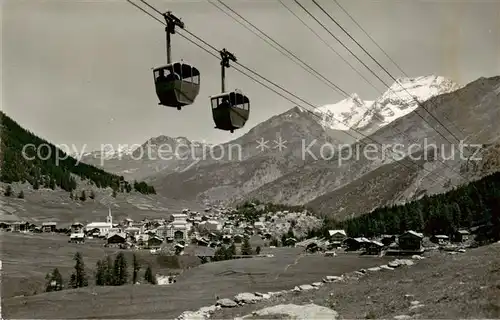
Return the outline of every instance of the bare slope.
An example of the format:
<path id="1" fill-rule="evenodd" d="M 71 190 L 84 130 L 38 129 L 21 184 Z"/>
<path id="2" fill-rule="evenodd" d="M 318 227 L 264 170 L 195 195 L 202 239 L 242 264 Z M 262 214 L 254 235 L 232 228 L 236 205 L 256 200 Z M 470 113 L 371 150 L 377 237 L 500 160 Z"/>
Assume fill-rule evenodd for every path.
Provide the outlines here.
<path id="1" fill-rule="evenodd" d="M 374 181 L 374 174 L 364 177 L 368 173 L 385 165 L 378 173 L 384 175 L 391 172 L 400 170 L 401 166 L 394 163 L 393 156 L 382 157 L 379 147 L 378 161 L 367 160 L 362 153 L 360 157 L 339 163 L 334 159 L 329 161 L 319 160 L 299 168 L 295 171 L 272 182 L 247 195 L 267 201 L 282 202 L 293 204 L 305 204 L 360 179 L 356 184 L 361 185 L 366 181 Z M 450 130 L 457 131 L 454 135 L 465 139 L 466 143 L 483 145 L 487 153 L 495 152 L 492 145 L 500 136 L 500 127 L 491 119 L 500 119 L 500 77 L 486 79 L 482 78 L 457 91 L 436 97 L 424 103 L 425 108 L 431 112 L 439 119 L 444 119 L 444 114 L 454 125 L 447 125 Z M 433 144 L 446 146 L 445 153 L 448 157 L 450 153 L 450 144 L 433 129 L 437 128 L 449 141 L 456 143 L 455 150 L 459 150 L 458 142 L 449 134 L 429 115 L 419 108 L 415 111 L 395 121 L 379 130 L 368 139 L 360 142 L 361 146 L 374 141 L 386 145 L 402 144 L 406 146 L 417 144 L 420 149 Z M 405 196 L 397 198 L 401 201 L 410 199 L 416 194 L 442 192 L 448 187 L 458 185 L 482 175 L 482 173 L 473 169 L 472 160 L 462 160 L 458 154 L 453 160 L 445 160 L 446 166 L 441 163 L 442 157 L 437 161 L 432 158 L 425 165 L 425 170 L 420 169 L 420 174 L 415 176 L 415 179 Z M 385 188 L 380 184 L 371 188 L 381 192 L 374 197 L 386 198 Z M 488 160 L 489 171 L 497 169 L 495 160 Z M 396 191 L 391 189 L 390 194 L 397 195 L 405 194 L 405 187 Z M 439 175 L 446 177 L 451 181 L 434 182 Z M 364 193 L 354 193 L 354 199 L 364 198 Z M 470 170 L 458 174 L 465 164 Z M 325 207 L 336 207 L 336 200 Z M 379 181 L 386 181 L 385 177 L 380 177 Z M 466 157 L 473 154 L 465 152 Z M 454 126 L 461 130 L 453 130 Z M 345 214 L 354 212 L 349 210 Z"/>
<path id="2" fill-rule="evenodd" d="M 229 319 L 250 314 L 255 310 L 284 303 L 301 304 L 313 303 L 337 310 L 342 319 L 391 319 L 399 315 L 407 315 L 417 319 L 500 319 L 500 245 L 499 243 L 476 249 L 458 255 L 438 254 L 430 258 L 418 261 L 416 265 L 391 271 L 383 271 L 371 273 L 357 281 L 351 281 L 326 285 L 317 290 L 278 297 L 272 300 L 233 309 L 224 309 L 213 314 L 211 318 L 218 319 Z M 411 301 L 417 301 L 423 306 L 411 309 Z"/>

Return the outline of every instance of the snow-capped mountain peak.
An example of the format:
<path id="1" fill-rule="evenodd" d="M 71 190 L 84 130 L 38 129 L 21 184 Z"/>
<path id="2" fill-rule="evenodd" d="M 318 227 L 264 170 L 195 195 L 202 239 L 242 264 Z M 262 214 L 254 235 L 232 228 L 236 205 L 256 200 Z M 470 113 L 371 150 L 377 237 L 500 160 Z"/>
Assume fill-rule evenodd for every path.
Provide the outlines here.
<path id="1" fill-rule="evenodd" d="M 359 121 L 368 110 L 368 107 L 374 102 L 370 101 L 364 101 L 355 93 L 349 97 L 334 104 L 328 104 L 316 109 L 316 113 L 322 117 L 321 124 L 336 130 L 347 130 Z"/>
<path id="2" fill-rule="evenodd" d="M 384 94 L 374 101 L 367 101 L 361 100 L 357 94 L 353 94 L 348 98 L 341 101 L 335 104 L 326 105 L 317 109 L 317 113 L 322 117 L 321 125 L 337 130 L 347 130 L 351 129 L 358 130 L 369 127 L 373 130 L 380 128 L 403 116 L 404 116 L 416 109 L 420 103 L 438 95 L 454 91 L 461 87 L 449 79 L 441 76 L 430 75 L 414 78 L 399 78 Z"/>

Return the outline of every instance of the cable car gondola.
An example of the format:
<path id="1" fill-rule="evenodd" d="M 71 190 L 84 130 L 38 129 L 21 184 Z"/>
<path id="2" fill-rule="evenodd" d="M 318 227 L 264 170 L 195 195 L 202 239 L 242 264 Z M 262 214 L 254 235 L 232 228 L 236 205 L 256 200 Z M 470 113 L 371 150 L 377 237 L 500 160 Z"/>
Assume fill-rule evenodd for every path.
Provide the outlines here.
<path id="1" fill-rule="evenodd" d="M 171 63 L 171 44 L 170 35 L 175 33 L 175 26 L 179 26 L 180 28 L 184 28 L 184 23 L 169 11 L 163 15 L 167 23 L 166 31 L 167 53 L 167 65 L 153 69 L 156 93 L 160 102 L 158 104 L 179 109 L 184 106 L 192 104 L 199 93 L 200 85 L 200 73 L 198 69 L 191 65 L 182 61 Z"/>
<path id="2" fill-rule="evenodd" d="M 235 90 L 231 92 L 225 92 L 225 67 L 230 68 L 229 60 L 236 61 L 236 57 L 225 49 L 220 51 L 221 58 L 221 80 L 222 88 L 221 93 L 210 97 L 213 119 L 217 129 L 234 132 L 234 130 L 242 128 L 248 120 L 250 112 L 250 99 L 239 90 Z"/>

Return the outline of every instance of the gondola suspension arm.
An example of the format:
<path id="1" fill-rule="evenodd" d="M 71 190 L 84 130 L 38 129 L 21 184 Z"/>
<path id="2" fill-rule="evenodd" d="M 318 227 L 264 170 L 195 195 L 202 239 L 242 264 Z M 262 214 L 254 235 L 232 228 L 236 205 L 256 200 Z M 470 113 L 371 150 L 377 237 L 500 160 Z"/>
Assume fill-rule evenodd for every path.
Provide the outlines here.
<path id="1" fill-rule="evenodd" d="M 166 23 L 166 29 L 165 27 L 166 35 L 166 43 L 167 59 L 167 63 L 171 65 L 171 34 L 175 34 L 175 27 L 177 26 L 181 28 L 182 29 L 184 29 L 184 24 L 181 20 L 171 13 L 171 11 L 168 11 L 162 15 L 164 16 Z"/>
<path id="2" fill-rule="evenodd" d="M 229 68 L 230 66 L 229 60 L 230 61 L 237 62 L 237 60 L 235 56 L 224 48 L 218 53 L 220 53 L 221 59 L 220 66 L 221 64 L 221 93 L 225 93 L 225 68 Z"/>

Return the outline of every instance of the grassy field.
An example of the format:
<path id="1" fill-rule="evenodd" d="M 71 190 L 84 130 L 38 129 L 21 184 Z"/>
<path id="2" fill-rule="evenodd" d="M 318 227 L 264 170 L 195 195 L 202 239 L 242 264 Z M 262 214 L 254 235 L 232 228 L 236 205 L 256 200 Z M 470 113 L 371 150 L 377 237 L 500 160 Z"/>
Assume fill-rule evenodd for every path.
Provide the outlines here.
<path id="1" fill-rule="evenodd" d="M 319 281 L 326 275 L 339 275 L 346 272 L 378 265 L 388 260 L 374 257 L 361 257 L 351 254 L 346 254 L 335 257 L 324 257 L 320 255 L 301 255 L 302 250 L 298 248 L 282 248 L 270 249 L 266 248 L 261 252 L 274 254 L 273 258 L 257 258 L 234 260 L 205 264 L 185 271 L 177 279 L 176 283 L 168 286 L 132 285 L 121 287 L 95 287 L 51 293 L 46 293 L 25 297 L 12 297 L 4 300 L 2 311 L 7 318 L 22 318 L 67 319 L 82 318 L 161 319 L 174 318 L 186 310 L 193 310 L 203 306 L 213 304 L 217 296 L 231 298 L 238 293 L 248 291 L 272 291 L 292 288 L 297 285 Z"/>
<path id="2" fill-rule="evenodd" d="M 69 199 L 69 193 L 61 190 L 42 189 L 35 191 L 24 188 L 25 198 L 9 197 L 2 196 L 5 186 L 0 184 L 0 221 L 10 221 L 23 220 L 37 223 L 45 221 L 54 221 L 60 223 L 69 223 L 77 221 L 84 223 L 95 221 L 105 221 L 109 207 L 112 211 L 114 222 L 126 218 L 130 218 L 135 220 L 162 218 L 168 218 L 170 214 L 179 212 L 184 208 L 201 211 L 200 205 L 196 203 L 163 197 L 159 195 L 144 195 L 137 193 L 124 194 L 119 193 L 115 199 L 102 190 L 97 191 L 95 200 L 88 198 L 85 202 Z"/>
<path id="3" fill-rule="evenodd" d="M 213 319 L 228 319 L 249 314 L 256 310 L 279 304 L 304 304 L 313 303 L 335 309 L 343 319 L 390 319 L 398 315 L 409 315 L 419 319 L 457 319 L 461 318 L 492 319 L 500 319 L 500 243 L 471 250 L 463 254 L 454 255 L 444 254 L 437 254 L 410 267 L 399 268 L 393 271 L 383 271 L 370 274 L 355 282 L 327 284 L 318 290 L 291 294 L 253 305 L 248 305 L 233 309 L 224 309 L 214 314 Z M 418 301 L 424 306 L 411 310 L 409 309 L 411 301 Z M 405 295 L 414 295 L 406 298 Z"/>
<path id="4" fill-rule="evenodd" d="M 31 234 L 0 232 L 1 244 L 0 260 L 2 260 L 2 297 L 6 298 L 21 295 L 30 295 L 43 292 L 45 284 L 45 275 L 56 267 L 60 270 L 64 280 L 68 280 L 72 272 L 75 264 L 73 257 L 78 250 L 83 256 L 87 274 L 92 278 L 96 263 L 100 259 L 104 258 L 108 254 L 114 255 L 120 252 L 124 252 L 131 266 L 132 254 L 136 253 L 145 271 L 147 263 L 151 265 L 154 271 L 164 275 L 170 272 L 178 272 L 179 270 L 171 269 L 166 261 L 158 256 L 152 255 L 146 250 L 135 250 L 137 251 L 103 248 L 104 240 L 89 240 L 84 244 L 76 244 L 68 243 L 69 236 L 45 234 Z M 195 266 L 200 263 L 196 257 L 188 258 L 181 263 Z"/>

